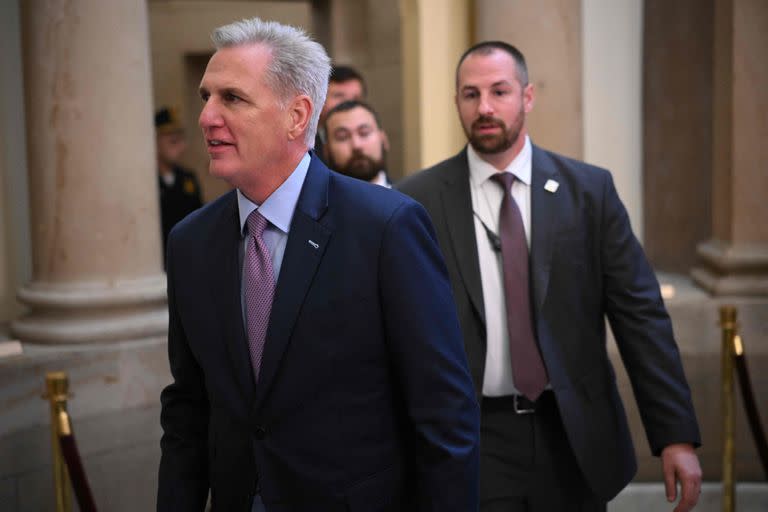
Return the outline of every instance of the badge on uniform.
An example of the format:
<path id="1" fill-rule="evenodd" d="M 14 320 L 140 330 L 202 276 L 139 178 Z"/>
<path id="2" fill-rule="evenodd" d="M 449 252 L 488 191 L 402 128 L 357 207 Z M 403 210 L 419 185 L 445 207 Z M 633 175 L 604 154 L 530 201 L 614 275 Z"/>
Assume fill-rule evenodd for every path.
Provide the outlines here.
<path id="1" fill-rule="evenodd" d="M 185 179 L 184 182 L 184 189 L 185 193 L 190 195 L 194 194 L 196 190 L 196 186 L 193 180 L 189 179 Z"/>

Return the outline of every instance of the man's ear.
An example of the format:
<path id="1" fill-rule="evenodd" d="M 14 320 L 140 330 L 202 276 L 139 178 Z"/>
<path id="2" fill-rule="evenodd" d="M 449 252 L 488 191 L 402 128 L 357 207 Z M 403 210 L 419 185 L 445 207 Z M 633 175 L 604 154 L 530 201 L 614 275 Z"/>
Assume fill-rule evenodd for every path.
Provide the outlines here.
<path id="1" fill-rule="evenodd" d="M 313 105 L 311 99 L 306 95 L 297 95 L 291 102 L 286 109 L 288 116 L 288 136 L 289 140 L 295 140 L 303 136 L 307 129 L 310 121 L 313 110 Z"/>
<path id="2" fill-rule="evenodd" d="M 535 92 L 533 84 L 531 83 L 525 86 L 523 93 L 524 111 L 526 114 L 530 113 L 533 109 L 535 102 Z"/>
<path id="3" fill-rule="evenodd" d="M 390 150 L 390 145 L 387 133 L 383 130 L 380 130 L 382 138 L 382 142 L 385 149 L 388 153 Z"/>

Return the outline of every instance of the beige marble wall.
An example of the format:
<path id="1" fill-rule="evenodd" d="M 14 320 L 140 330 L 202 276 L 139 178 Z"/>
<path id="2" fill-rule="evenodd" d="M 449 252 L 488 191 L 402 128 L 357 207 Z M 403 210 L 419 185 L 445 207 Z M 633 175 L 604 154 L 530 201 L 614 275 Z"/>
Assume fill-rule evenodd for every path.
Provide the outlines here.
<path id="1" fill-rule="evenodd" d="M 518 47 L 526 57 L 530 80 L 534 85 L 537 97 L 535 106 L 528 118 L 529 133 L 535 143 L 552 150 L 579 159 L 583 157 L 583 107 L 582 79 L 583 67 L 581 2 L 570 0 L 540 0 L 533 2 L 498 0 L 476 0 L 476 40 L 501 39 Z"/>
<path id="2" fill-rule="evenodd" d="M 666 0 L 646 0 L 644 10 L 643 137 L 643 176 L 646 207 L 644 211 L 645 234 L 644 245 L 648 256 L 655 268 L 669 272 L 687 273 L 697 261 L 696 245 L 711 236 L 712 146 L 714 0 L 680 0 L 671 3 Z"/>
<path id="3" fill-rule="evenodd" d="M 767 166 L 768 158 L 768 57 L 768 2 L 760 0 L 733 0 L 734 29 L 733 36 L 733 115 L 734 119 L 732 141 L 733 146 L 732 177 L 733 196 L 732 239 L 735 243 L 751 243 L 756 242 L 768 247 L 768 170 Z M 726 234 L 717 228 L 716 235 L 721 236 Z"/>
<path id="4" fill-rule="evenodd" d="M 582 0 L 582 37 L 583 59 L 582 85 L 583 95 L 583 123 L 584 161 L 610 169 L 619 194 L 627 209 L 635 234 L 642 240 L 643 236 L 642 139 L 642 51 L 643 3 L 636 0 Z"/>
<path id="5" fill-rule="evenodd" d="M 467 0 L 401 0 L 400 5 L 402 28 L 402 57 L 403 67 L 402 98 L 404 111 L 403 122 L 406 173 L 410 174 L 454 155 L 466 142 L 456 111 L 454 100 L 455 90 L 455 69 L 459 57 L 470 44 L 471 30 L 471 2 Z"/>
<path id="6" fill-rule="evenodd" d="M 403 149 L 403 164 L 406 175 L 414 173 L 421 169 L 421 147 L 422 143 L 420 127 L 420 95 L 418 94 L 421 59 L 420 53 L 413 50 L 418 48 L 419 40 L 418 3 L 412 0 L 399 0 L 401 24 L 402 83 L 399 90 L 401 90 L 403 115 L 402 120 L 402 132 L 404 140 Z"/>
<path id="7" fill-rule="evenodd" d="M 768 45 L 768 6 L 765 2 L 737 0 L 716 1 L 716 12 L 721 22 L 717 24 L 716 43 L 719 50 L 716 62 L 716 126 L 715 210 L 719 214 L 713 218 L 715 237 L 737 243 L 768 239 L 768 223 L 762 221 L 768 211 L 764 193 L 768 188 L 768 173 L 759 171 L 768 158 L 768 146 L 764 143 L 768 129 L 768 93 L 768 65 L 764 59 L 757 58 Z M 756 58 L 746 58 L 748 54 Z"/>
<path id="8" fill-rule="evenodd" d="M 310 31 L 312 27 L 312 9 L 309 1 L 232 1 L 210 0 L 193 1 L 173 0 L 149 0 L 150 40 L 154 106 L 171 105 L 179 108 L 189 139 L 189 148 L 184 158 L 185 164 L 196 172 L 200 179 L 205 201 L 210 201 L 229 189 L 227 184 L 208 175 L 208 158 L 197 122 L 200 109 L 200 102 L 197 89 L 209 57 L 214 50 L 210 37 L 212 30 L 219 26 L 244 18 L 256 16 L 302 27 Z"/>

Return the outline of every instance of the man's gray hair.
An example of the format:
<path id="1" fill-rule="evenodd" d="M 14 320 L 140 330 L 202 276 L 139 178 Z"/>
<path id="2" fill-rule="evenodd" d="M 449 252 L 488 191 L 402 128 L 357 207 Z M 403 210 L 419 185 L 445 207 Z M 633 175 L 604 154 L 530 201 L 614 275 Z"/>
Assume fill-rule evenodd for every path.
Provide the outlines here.
<path id="1" fill-rule="evenodd" d="M 229 24 L 215 29 L 211 36 L 216 49 L 253 44 L 261 44 L 272 50 L 272 59 L 268 65 L 265 79 L 268 85 L 283 102 L 281 106 L 285 109 L 291 94 L 305 94 L 312 100 L 313 110 L 305 136 L 305 141 L 308 147 L 313 148 L 321 110 L 326 98 L 330 68 L 330 59 L 322 45 L 312 40 L 302 29 L 272 21 L 265 21 L 255 17 Z"/>

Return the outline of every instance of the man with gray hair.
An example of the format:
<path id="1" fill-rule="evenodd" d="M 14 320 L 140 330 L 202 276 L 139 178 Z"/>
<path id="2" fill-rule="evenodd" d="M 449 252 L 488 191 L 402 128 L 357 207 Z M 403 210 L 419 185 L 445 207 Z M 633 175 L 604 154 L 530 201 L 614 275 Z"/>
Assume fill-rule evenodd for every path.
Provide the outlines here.
<path id="1" fill-rule="evenodd" d="M 172 230 L 168 244 L 169 358 L 173 381 L 162 393 L 162 457 L 159 470 L 158 511 L 204 511 L 209 489 L 213 511 L 321 512 L 344 511 L 470 511 L 478 508 L 478 456 L 479 416 L 447 273 L 429 218 L 421 206 L 401 194 L 329 171 L 310 150 L 327 88 L 329 60 L 323 48 L 296 28 L 253 18 L 219 28 L 212 34 L 216 48 L 199 87 L 203 105 L 199 119 L 210 158 L 210 172 L 236 189 L 187 217 Z"/>

